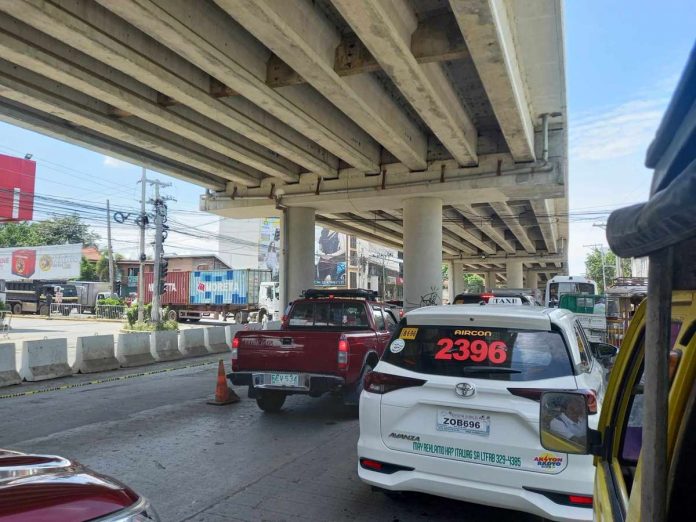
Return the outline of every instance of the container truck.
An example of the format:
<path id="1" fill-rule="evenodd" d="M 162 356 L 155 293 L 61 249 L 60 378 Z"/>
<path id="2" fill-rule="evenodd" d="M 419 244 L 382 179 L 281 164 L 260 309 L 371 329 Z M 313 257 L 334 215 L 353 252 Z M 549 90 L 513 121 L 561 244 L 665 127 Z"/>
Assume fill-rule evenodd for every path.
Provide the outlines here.
<path id="1" fill-rule="evenodd" d="M 237 323 L 258 322 L 280 319 L 279 300 L 279 283 L 271 281 L 271 271 L 267 270 L 244 269 L 235 270 L 177 271 L 168 273 L 165 280 L 165 290 L 161 297 L 162 306 L 168 308 L 167 319 L 178 320 L 198 321 L 203 318 L 220 319 L 225 320 L 229 317 L 233 317 Z M 153 273 L 145 273 L 145 304 L 152 301 Z"/>

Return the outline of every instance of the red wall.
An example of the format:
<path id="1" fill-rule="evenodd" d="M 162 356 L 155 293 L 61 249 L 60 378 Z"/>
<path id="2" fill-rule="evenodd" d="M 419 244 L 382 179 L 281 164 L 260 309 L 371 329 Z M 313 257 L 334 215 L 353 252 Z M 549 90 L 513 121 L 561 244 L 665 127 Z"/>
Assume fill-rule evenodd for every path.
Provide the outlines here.
<path id="1" fill-rule="evenodd" d="M 0 154 L 0 221 L 32 220 L 34 199 L 36 162 Z"/>

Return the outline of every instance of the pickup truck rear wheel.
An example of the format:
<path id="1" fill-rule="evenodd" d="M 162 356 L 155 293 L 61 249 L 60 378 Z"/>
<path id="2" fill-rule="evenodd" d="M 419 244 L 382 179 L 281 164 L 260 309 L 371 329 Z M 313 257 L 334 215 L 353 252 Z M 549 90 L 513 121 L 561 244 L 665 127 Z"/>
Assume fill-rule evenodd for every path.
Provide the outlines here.
<path id="1" fill-rule="evenodd" d="M 355 384 L 352 390 L 345 394 L 344 399 L 344 404 L 347 406 L 356 406 L 359 404 L 360 396 L 364 388 L 366 375 L 374 369 L 369 363 L 366 363 L 361 372 L 359 379 Z"/>
<path id="2" fill-rule="evenodd" d="M 283 391 L 265 390 L 257 396 L 256 401 L 259 408 L 268 413 L 276 413 L 280 411 L 286 399 L 286 395 Z"/>

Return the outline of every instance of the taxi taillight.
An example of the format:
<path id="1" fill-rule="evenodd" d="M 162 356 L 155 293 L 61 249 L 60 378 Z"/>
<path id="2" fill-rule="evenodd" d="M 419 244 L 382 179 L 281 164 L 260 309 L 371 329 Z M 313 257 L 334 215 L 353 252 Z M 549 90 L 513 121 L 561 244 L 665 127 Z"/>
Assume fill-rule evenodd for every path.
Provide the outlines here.
<path id="1" fill-rule="evenodd" d="M 347 337 L 343 333 L 339 339 L 338 348 L 338 352 L 337 356 L 338 368 L 342 370 L 347 369 L 348 365 L 348 361 L 349 343 Z"/>
<path id="2" fill-rule="evenodd" d="M 379 394 L 385 394 L 397 390 L 410 387 L 423 386 L 426 382 L 425 380 L 401 376 L 372 371 L 365 376 L 365 380 L 364 389 L 369 392 Z"/>

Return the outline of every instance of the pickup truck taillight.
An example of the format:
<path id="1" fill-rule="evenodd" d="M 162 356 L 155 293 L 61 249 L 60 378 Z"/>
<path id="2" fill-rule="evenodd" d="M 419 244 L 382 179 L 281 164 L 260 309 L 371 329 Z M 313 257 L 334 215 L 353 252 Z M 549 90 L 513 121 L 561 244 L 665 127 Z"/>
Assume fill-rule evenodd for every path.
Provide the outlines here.
<path id="1" fill-rule="evenodd" d="M 379 394 L 383 394 L 403 388 L 421 386 L 425 384 L 425 380 L 395 375 L 372 371 L 366 375 L 365 380 L 364 389 L 369 392 Z"/>
<path id="2" fill-rule="evenodd" d="M 231 353 L 231 364 L 233 372 L 235 368 L 235 363 L 238 358 L 238 352 L 239 342 L 240 344 L 239 337 L 238 339 L 235 335 L 232 342 Z"/>
<path id="3" fill-rule="evenodd" d="M 348 360 L 349 344 L 346 335 L 341 335 L 338 345 L 338 354 L 337 356 L 338 368 L 343 370 L 347 369 L 348 365 Z"/>

